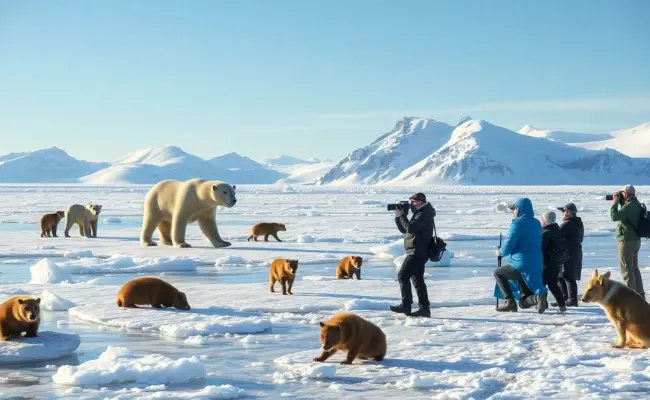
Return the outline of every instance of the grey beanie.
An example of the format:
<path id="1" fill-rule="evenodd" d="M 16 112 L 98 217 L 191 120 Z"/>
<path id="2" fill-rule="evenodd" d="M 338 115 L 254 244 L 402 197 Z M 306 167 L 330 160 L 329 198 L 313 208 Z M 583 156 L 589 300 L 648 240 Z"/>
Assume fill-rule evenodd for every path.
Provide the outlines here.
<path id="1" fill-rule="evenodd" d="M 549 212 L 545 212 L 542 216 L 542 218 L 547 224 L 551 224 L 556 222 L 556 216 L 555 212 L 551 211 L 547 211 Z"/>

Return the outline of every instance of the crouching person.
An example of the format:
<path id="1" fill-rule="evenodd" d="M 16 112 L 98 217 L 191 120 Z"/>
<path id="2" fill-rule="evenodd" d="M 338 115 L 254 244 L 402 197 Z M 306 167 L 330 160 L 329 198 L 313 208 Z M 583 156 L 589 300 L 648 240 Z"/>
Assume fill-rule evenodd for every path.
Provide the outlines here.
<path id="1" fill-rule="evenodd" d="M 520 290 L 522 295 L 519 302 L 521 308 L 537 307 L 539 313 L 543 313 L 548 306 L 547 301 L 547 292 L 542 279 L 543 264 L 542 245 L 542 230 L 540 222 L 535 218 L 531 201 L 527 198 L 522 198 L 508 206 L 513 212 L 514 217 L 501 247 L 496 250 L 496 254 L 501 257 L 509 257 L 509 264 L 495 269 L 494 276 L 505 299 L 504 305 L 496 309 L 501 312 L 517 311 L 518 307 L 509 281 L 519 282 Z"/>

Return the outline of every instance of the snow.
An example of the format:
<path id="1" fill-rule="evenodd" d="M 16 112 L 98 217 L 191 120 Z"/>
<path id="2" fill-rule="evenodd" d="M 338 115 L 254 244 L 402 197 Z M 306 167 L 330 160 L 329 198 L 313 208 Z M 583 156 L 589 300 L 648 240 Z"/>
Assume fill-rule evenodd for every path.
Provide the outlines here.
<path id="1" fill-rule="evenodd" d="M 80 336 L 76 334 L 71 334 L 46 331 L 39 331 L 36 337 L 27 338 L 13 339 L 6 341 L 0 341 L 0 365 L 15 363 L 19 363 L 43 361 L 52 360 L 67 356 L 75 352 L 79 346 L 81 342 Z"/>
<path id="2" fill-rule="evenodd" d="M 64 151 L 58 148 L 54 147 L 52 148 L 39 150 L 31 152 L 11 155 L 2 158 L 0 162 L 0 182 L 13 183 L 32 183 L 41 182 L 45 183 L 66 182 L 77 182 L 79 178 L 99 170 L 107 166 L 107 163 L 94 163 L 78 160 L 70 156 Z"/>
<path id="3" fill-rule="evenodd" d="M 632 128 L 616 131 L 611 134 L 612 138 L 601 140 L 575 144 L 576 145 L 588 149 L 596 150 L 613 149 L 631 157 L 650 157 L 650 122 Z"/>
<path id="4" fill-rule="evenodd" d="M 274 165 L 273 168 L 283 173 L 288 175 L 275 183 L 279 184 L 313 184 L 328 171 L 337 164 L 330 161 L 328 162 L 298 164 L 280 167 Z"/>
<path id="5" fill-rule="evenodd" d="M 40 306 L 41 310 L 54 311 L 66 311 L 75 306 L 74 303 L 62 298 L 48 290 L 46 290 L 41 293 L 40 298 L 41 299 Z"/>
<path id="6" fill-rule="evenodd" d="M 598 306 L 585 303 L 562 314 L 553 306 L 540 316 L 534 309 L 505 314 L 494 312 L 494 248 L 512 220 L 511 212 L 495 212 L 495 206 L 526 196 L 532 199 L 537 216 L 547 209 L 575 201 L 585 222 L 584 265 L 579 294 L 596 266 L 620 281 L 613 228 L 603 196 L 622 186 L 485 186 L 345 187 L 292 185 L 294 192 L 283 192 L 284 185 L 237 186 L 242 202 L 217 216 L 220 234 L 234 245 L 218 250 L 203 242 L 198 225 L 188 225 L 187 238 L 198 245 L 185 250 L 161 245 L 151 249 L 138 244 L 144 187 L 51 185 L 44 193 L 42 185 L 0 186 L 0 217 L 20 221 L 33 221 L 54 204 L 68 204 L 70 198 L 92 199 L 110 205 L 111 215 L 123 221 L 102 231 L 96 241 L 76 237 L 42 240 L 30 224 L 12 224 L 0 230 L 0 300 L 19 293 L 43 298 L 41 334 L 54 331 L 79 337 L 83 345 L 76 352 L 57 350 L 57 360 L 11 366 L 11 374 L 0 370 L 0 389 L 5 397 L 60 398 L 283 398 L 433 398 L 498 399 L 635 398 L 647 389 L 650 372 L 650 357 L 646 351 L 611 349 L 610 344 L 616 340 L 615 329 Z M 425 270 L 433 318 L 415 318 L 391 313 L 388 307 L 401 301 L 394 260 L 404 255 L 402 236 L 396 229 L 392 214 L 381 205 L 405 198 L 422 190 L 436 208 L 438 234 L 448 242 L 450 266 Z M 351 365 L 341 365 L 345 351 L 320 364 L 312 361 L 320 352 L 319 323 L 342 311 L 351 311 L 378 325 L 387 334 L 388 352 L 383 362 L 357 360 Z M 134 309 L 117 308 L 114 297 L 126 281 L 144 274 L 162 277 L 187 295 L 192 308 L 188 311 L 144 306 Z M 277 257 L 299 259 L 300 265 L 291 296 L 268 292 L 268 266 Z M 246 242 L 251 226 L 264 220 L 287 223 L 286 242 Z M 44 258 L 61 270 L 72 276 L 72 281 L 57 283 L 33 283 L 29 268 Z M 337 280 L 334 273 L 339 259 L 347 255 L 362 255 L 362 280 Z M 174 363 L 193 358 L 203 365 L 204 375 L 189 373 L 190 366 L 174 371 Z M 644 280 L 650 279 L 648 242 L 644 240 L 639 259 Z M 190 260 L 192 268 L 176 271 L 161 267 L 161 261 Z M 0 348 L 27 343 L 29 338 L 0 343 Z M 149 271 L 129 271 L 127 266 L 147 266 Z M 129 349 L 104 356 L 108 347 Z M 650 188 L 636 185 L 642 199 Z M 54 374 L 70 383 L 54 383 Z M 108 357 L 110 362 L 99 363 L 100 357 Z M 321 215 L 306 216 L 313 209 Z M 419 301 L 414 290 L 414 308 Z"/>
<path id="7" fill-rule="evenodd" d="M 589 142 L 606 140 L 612 138 L 612 135 L 608 134 L 567 132 L 565 131 L 541 130 L 531 125 L 523 125 L 518 131 L 520 134 L 533 137 L 543 138 L 567 144 L 571 144 Z"/>
<path id="8" fill-rule="evenodd" d="M 206 377 L 205 365 L 195 357 L 180 358 L 175 360 L 159 354 L 151 354 L 140 356 L 132 354 L 127 348 L 108 346 L 104 352 L 96 359 L 87 361 L 78 366 L 61 366 L 52 377 L 53 381 L 58 385 L 93 386 L 99 385 L 133 383 L 152 385 L 188 383 Z"/>
<path id="9" fill-rule="evenodd" d="M 59 283 L 67 281 L 72 282 L 73 280 L 70 274 L 49 259 L 45 258 L 30 267 L 31 279 L 31 283 Z"/>

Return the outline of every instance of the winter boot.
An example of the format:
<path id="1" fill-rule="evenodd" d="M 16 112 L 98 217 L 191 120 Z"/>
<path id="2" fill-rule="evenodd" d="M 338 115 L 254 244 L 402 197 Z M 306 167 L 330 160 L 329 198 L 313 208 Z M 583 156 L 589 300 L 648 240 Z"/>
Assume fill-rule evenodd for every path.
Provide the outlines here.
<path id="1" fill-rule="evenodd" d="M 497 308 L 496 307 L 496 311 L 501 312 L 517 312 L 518 309 L 517 304 L 513 299 L 506 299 L 503 305 Z"/>
<path id="2" fill-rule="evenodd" d="M 430 308 L 421 308 L 416 311 L 410 314 L 410 316 L 415 317 L 423 317 L 430 318 L 431 316 Z"/>
<path id="3" fill-rule="evenodd" d="M 524 296 L 520 298 L 519 303 L 519 308 L 526 309 L 535 306 L 537 303 L 534 295 L 527 295 L 529 296 Z"/>
<path id="4" fill-rule="evenodd" d="M 411 313 L 411 307 L 406 307 L 401 304 L 398 305 L 389 307 L 392 312 L 398 313 L 402 313 L 408 315 L 412 314 Z"/>
<path id="5" fill-rule="evenodd" d="M 547 308 L 548 308 L 547 293 L 544 293 L 538 296 L 538 301 L 537 308 L 539 314 L 544 313 Z"/>
<path id="6" fill-rule="evenodd" d="M 561 306 L 563 307 L 559 307 L 559 312 L 563 313 L 567 311 L 567 307 L 565 306 Z"/>

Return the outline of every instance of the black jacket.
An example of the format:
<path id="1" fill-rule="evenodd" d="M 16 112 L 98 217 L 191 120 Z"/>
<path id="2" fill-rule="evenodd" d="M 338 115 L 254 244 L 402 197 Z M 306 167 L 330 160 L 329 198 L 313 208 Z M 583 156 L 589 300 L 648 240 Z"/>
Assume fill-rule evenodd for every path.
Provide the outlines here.
<path id="1" fill-rule="evenodd" d="M 569 259 L 562 269 L 561 274 L 562 278 L 579 281 L 581 277 L 583 250 L 582 252 L 582 243 L 584 236 L 584 227 L 581 218 L 577 217 L 572 217 L 567 220 L 566 218 L 560 227 L 560 229 L 565 238 L 570 257 Z"/>
<path id="2" fill-rule="evenodd" d="M 427 202 L 417 209 L 409 221 L 405 215 L 395 218 L 396 225 L 400 232 L 404 234 L 404 246 L 407 255 L 414 255 L 424 257 L 428 257 L 428 249 L 433 233 L 433 219 L 435 215 L 435 211 L 431 204 Z"/>
<path id="3" fill-rule="evenodd" d="M 556 239 L 561 237 L 562 235 L 560 228 L 557 223 L 553 223 L 543 227 L 542 234 L 542 252 L 544 260 L 544 269 L 551 268 L 557 269 L 559 273 L 559 265 L 552 265 L 549 260 L 549 248 L 551 239 Z"/>

